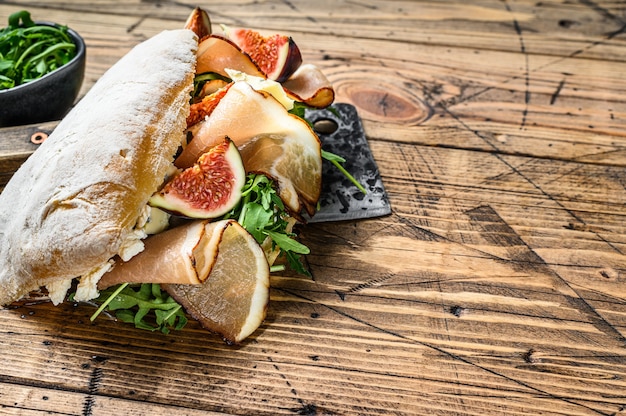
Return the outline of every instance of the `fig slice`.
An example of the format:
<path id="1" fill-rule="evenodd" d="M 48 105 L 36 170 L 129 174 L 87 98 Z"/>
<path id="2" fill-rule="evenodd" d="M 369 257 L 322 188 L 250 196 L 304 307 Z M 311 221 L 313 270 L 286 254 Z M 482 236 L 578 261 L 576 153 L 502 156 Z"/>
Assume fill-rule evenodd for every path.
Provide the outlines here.
<path id="1" fill-rule="evenodd" d="M 231 40 L 244 52 L 249 55 L 261 70 L 266 74 L 267 78 L 280 82 L 287 80 L 302 64 L 302 58 L 301 53 L 298 47 L 291 37 L 280 34 L 265 35 L 255 30 L 244 28 L 225 28 L 226 36 Z"/>
<path id="2" fill-rule="evenodd" d="M 265 73 L 259 68 L 257 64 L 234 43 L 230 40 L 222 36 L 216 34 L 212 34 L 201 41 L 198 46 L 196 72 L 198 74 L 210 73 L 212 72 L 227 77 L 226 69 L 232 69 L 256 76 L 266 77 Z"/>
<path id="3" fill-rule="evenodd" d="M 184 28 L 191 30 L 196 34 L 199 40 L 211 34 L 212 31 L 210 18 L 207 12 L 199 7 L 196 7 L 191 13 L 185 23 Z"/>
<path id="4" fill-rule="evenodd" d="M 150 198 L 149 204 L 173 213 L 192 218 L 216 218 L 230 211 L 241 198 L 241 191 L 245 183 L 246 175 L 238 149 L 230 139 L 227 138 L 201 155 L 195 164 L 175 176 L 159 191 Z"/>
<path id="5" fill-rule="evenodd" d="M 302 102 L 311 107 L 318 108 L 325 108 L 332 104 L 335 96 L 334 89 L 329 81 L 319 68 L 312 64 L 304 64 L 287 80 L 282 84 L 288 95 L 296 101 Z"/>
<path id="6" fill-rule="evenodd" d="M 318 137 L 304 120 L 290 113 L 271 95 L 265 92 L 254 90 L 246 81 L 235 81 L 212 111 L 211 115 L 191 128 L 192 139 L 175 161 L 175 165 L 183 169 L 193 164 L 197 157 L 220 141 L 224 136 L 228 136 L 246 156 L 243 161 L 246 171 L 265 173 L 278 181 L 279 195 L 291 212 L 297 215 L 301 210 L 303 202 L 308 211 L 313 209 L 319 197 L 321 186 L 321 145 Z M 255 142 L 248 147 L 247 142 Z"/>

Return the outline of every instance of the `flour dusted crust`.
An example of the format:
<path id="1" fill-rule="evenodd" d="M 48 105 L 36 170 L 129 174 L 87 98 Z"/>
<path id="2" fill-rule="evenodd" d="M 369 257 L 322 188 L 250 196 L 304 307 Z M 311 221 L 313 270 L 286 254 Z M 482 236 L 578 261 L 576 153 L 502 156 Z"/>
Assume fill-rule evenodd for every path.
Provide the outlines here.
<path id="1" fill-rule="evenodd" d="M 195 69 L 197 41 L 192 31 L 183 29 L 163 32 L 138 45 L 103 75 L 87 94 L 61 122 L 50 136 L 15 174 L 0 196 L 0 304 L 6 305 L 47 284 L 88 274 L 115 255 L 135 224 L 146 202 L 161 184 L 183 137 Z"/>

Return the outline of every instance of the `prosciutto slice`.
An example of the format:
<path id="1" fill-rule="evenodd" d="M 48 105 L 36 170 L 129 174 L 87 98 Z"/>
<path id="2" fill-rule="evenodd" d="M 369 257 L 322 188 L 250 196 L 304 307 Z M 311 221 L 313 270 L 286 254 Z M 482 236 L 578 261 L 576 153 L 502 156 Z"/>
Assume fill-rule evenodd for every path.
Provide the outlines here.
<path id="1" fill-rule="evenodd" d="M 110 271 L 104 274 L 98 283 L 98 288 L 103 289 L 120 283 L 166 283 L 199 284 L 205 281 L 214 267 L 219 251 L 219 245 L 226 227 L 240 225 L 233 220 L 225 220 L 214 222 L 204 221 L 191 222 L 152 236 L 145 240 L 145 249 L 140 253 L 126 262 L 118 261 Z"/>

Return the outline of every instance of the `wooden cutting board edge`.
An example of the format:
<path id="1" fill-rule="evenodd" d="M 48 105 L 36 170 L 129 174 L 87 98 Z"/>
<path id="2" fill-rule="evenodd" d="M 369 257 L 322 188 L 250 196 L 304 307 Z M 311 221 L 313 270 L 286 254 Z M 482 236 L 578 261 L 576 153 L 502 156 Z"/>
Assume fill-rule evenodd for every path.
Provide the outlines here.
<path id="1" fill-rule="evenodd" d="M 50 134 L 60 121 L 51 121 L 47 122 L 20 126 L 0 128 L 0 192 L 13 174 L 36 149 L 39 145 L 32 141 L 31 138 L 36 141 L 39 137 L 32 137 L 40 133 Z"/>

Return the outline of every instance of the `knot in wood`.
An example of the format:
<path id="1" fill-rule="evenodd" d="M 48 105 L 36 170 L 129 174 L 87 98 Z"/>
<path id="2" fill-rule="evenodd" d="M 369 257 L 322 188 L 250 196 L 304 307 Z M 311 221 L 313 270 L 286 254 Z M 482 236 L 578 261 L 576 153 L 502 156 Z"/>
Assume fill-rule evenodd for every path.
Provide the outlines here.
<path id="1" fill-rule="evenodd" d="M 432 116 L 433 112 L 432 108 L 421 98 L 413 94 L 411 90 L 402 88 L 391 84 L 378 84 L 374 86 L 370 83 L 366 84 L 358 83 L 348 83 L 338 86 L 340 94 L 347 97 L 360 111 L 367 118 L 379 121 L 390 122 L 408 125 L 417 125 L 427 120 Z"/>

